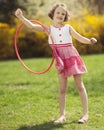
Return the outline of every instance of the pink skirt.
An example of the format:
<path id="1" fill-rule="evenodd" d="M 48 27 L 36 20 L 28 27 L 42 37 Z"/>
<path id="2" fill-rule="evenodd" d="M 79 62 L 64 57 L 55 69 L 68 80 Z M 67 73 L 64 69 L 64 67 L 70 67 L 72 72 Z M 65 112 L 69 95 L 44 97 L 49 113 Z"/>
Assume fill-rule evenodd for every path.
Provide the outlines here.
<path id="1" fill-rule="evenodd" d="M 73 44 L 69 43 L 67 44 L 55 44 L 53 45 L 52 43 L 51 47 L 53 48 L 54 46 L 56 50 L 58 55 L 62 60 L 64 64 L 64 69 L 60 72 L 63 73 L 65 77 L 69 77 L 73 75 L 86 73 L 87 71 L 86 67 L 79 54 L 75 47 L 74 48 Z M 56 67 L 57 69 L 57 66 Z"/>

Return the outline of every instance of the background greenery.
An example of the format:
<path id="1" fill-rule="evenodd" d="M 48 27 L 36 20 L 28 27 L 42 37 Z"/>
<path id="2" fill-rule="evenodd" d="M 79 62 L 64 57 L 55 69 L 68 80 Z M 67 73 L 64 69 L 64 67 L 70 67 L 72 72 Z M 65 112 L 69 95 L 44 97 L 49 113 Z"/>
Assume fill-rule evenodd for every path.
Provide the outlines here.
<path id="1" fill-rule="evenodd" d="M 39 1 L 31 0 L 21 0 L 23 1 L 17 0 L 12 1 L 8 0 L 0 0 L 0 51 L 0 60 L 7 59 L 12 59 L 16 58 L 13 45 L 14 37 L 15 32 L 17 27 L 20 23 L 20 22 L 14 15 L 14 11 L 18 8 L 22 8 L 25 16 L 29 19 L 36 19 L 40 21 L 41 23 L 51 25 L 52 21 L 50 19 L 47 15 L 52 6 L 53 5 L 59 1 L 53 0 L 48 0 L 50 1 L 44 0 L 37 0 Z M 86 54 L 103 53 L 104 51 L 104 39 L 103 41 L 104 33 L 104 14 L 103 3 L 104 5 L 104 0 L 96 1 L 98 0 L 82 0 L 84 1 L 76 0 L 70 1 L 70 2 L 66 0 L 59 0 L 62 2 L 66 3 L 70 12 L 70 19 L 68 23 L 67 21 L 67 24 L 71 24 L 78 32 L 84 36 L 90 38 L 95 36 L 98 41 L 98 43 L 94 45 L 93 46 L 80 44 L 79 42 L 74 39 L 73 40 L 75 46 L 78 50 L 80 54 Z M 20 52 L 21 56 L 26 58 L 33 57 L 47 57 L 51 56 L 51 51 L 48 44 L 47 39 L 47 35 L 43 33 L 41 33 L 35 32 L 30 30 L 24 26 L 22 30 L 20 30 L 20 31 L 17 44 Z"/>

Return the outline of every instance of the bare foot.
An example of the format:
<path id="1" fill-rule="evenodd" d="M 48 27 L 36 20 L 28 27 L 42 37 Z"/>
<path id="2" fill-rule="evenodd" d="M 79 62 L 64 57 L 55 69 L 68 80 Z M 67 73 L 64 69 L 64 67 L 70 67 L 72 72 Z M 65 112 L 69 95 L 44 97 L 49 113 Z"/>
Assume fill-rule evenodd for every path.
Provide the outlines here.
<path id="1" fill-rule="evenodd" d="M 85 115 L 79 119 L 78 122 L 78 123 L 82 123 L 82 124 L 86 122 L 87 122 L 87 121 L 89 117 L 88 115 Z"/>
<path id="2" fill-rule="evenodd" d="M 66 121 L 66 117 L 64 116 L 59 117 L 56 121 L 55 119 L 54 123 L 62 123 Z"/>

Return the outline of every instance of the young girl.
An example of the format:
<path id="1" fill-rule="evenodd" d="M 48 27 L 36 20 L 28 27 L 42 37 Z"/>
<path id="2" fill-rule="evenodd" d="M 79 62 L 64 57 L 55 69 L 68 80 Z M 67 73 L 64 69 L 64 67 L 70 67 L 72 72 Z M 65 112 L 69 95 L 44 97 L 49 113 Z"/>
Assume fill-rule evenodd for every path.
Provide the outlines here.
<path id="1" fill-rule="evenodd" d="M 83 109 L 83 113 L 82 117 L 78 120 L 78 123 L 83 123 L 87 121 L 88 119 L 88 99 L 86 91 L 82 78 L 82 74 L 87 72 L 86 66 L 84 64 L 77 51 L 73 45 L 71 36 L 72 36 L 76 39 L 82 43 L 87 44 L 93 44 L 97 42 L 98 41 L 94 38 L 89 39 L 82 36 L 77 32 L 76 32 L 72 26 L 68 24 L 64 24 L 63 22 L 68 21 L 69 13 L 65 4 L 61 3 L 62 4 L 56 4 L 50 11 L 48 15 L 53 21 L 53 26 L 49 26 L 43 25 L 47 28 L 51 35 L 54 41 L 54 47 L 57 52 L 58 55 L 61 59 L 63 63 L 64 67 L 61 71 L 57 69 L 60 89 L 59 92 L 59 99 L 60 113 L 60 117 L 53 122 L 57 123 L 61 123 L 65 121 L 66 120 L 65 113 L 65 98 L 67 85 L 67 81 L 68 77 L 73 76 L 75 81 L 76 87 L 80 96 L 82 104 Z M 24 17 L 22 12 L 19 8 L 15 11 L 15 15 L 28 27 L 32 29 L 34 29 L 38 31 L 44 31 L 40 25 L 34 24 Z M 51 44 L 50 36 L 49 39 L 49 43 L 52 48 L 53 46 L 52 42 Z M 57 64 L 56 63 L 56 68 L 57 68 Z"/>

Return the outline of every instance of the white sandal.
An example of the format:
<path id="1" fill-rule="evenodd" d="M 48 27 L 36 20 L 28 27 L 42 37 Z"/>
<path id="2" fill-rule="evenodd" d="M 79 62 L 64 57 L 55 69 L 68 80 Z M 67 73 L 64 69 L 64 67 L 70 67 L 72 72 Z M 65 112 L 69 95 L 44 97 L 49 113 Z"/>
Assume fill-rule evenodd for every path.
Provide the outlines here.
<path id="1" fill-rule="evenodd" d="M 61 116 L 61 117 L 54 121 L 54 123 L 64 123 L 66 121 L 66 117 L 65 116 Z"/>
<path id="2" fill-rule="evenodd" d="M 82 123 L 82 124 L 86 122 L 87 122 L 88 118 L 88 116 L 85 116 L 81 117 L 78 121 L 78 123 Z"/>

